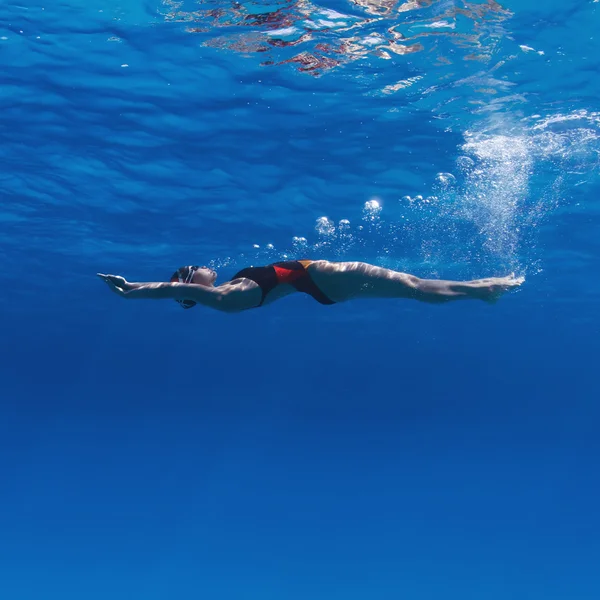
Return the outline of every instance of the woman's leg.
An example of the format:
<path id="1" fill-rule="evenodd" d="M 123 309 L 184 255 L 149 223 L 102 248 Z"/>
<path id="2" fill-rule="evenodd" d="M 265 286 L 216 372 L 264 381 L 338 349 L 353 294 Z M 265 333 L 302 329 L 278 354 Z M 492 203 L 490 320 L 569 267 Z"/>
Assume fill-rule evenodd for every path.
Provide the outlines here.
<path id="1" fill-rule="evenodd" d="M 493 302 L 503 293 L 520 285 L 525 278 L 512 276 L 460 282 L 456 281 L 421 279 L 416 276 L 391 270 L 360 262 L 334 263 L 326 261 L 316 261 L 309 266 L 308 270 L 313 280 L 324 293 L 335 302 L 341 302 L 355 298 L 408 298 L 431 303 L 441 303 L 462 299 L 478 299 Z"/>

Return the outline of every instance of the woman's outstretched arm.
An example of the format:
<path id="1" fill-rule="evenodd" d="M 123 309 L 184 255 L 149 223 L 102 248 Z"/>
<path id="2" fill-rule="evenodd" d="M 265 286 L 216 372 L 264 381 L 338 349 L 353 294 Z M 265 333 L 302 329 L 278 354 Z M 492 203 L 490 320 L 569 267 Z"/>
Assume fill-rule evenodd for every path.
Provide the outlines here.
<path id="1" fill-rule="evenodd" d="M 503 293 L 522 284 L 525 278 L 512 276 L 468 281 L 457 281 L 422 279 L 410 274 L 395 271 L 360 262 L 339 262 L 317 261 L 309 265 L 308 270 L 313 280 L 328 297 L 337 302 L 341 302 L 355 298 L 407 298 L 432 303 L 441 303 L 462 299 L 477 299 L 493 302 Z"/>
<path id="2" fill-rule="evenodd" d="M 253 288 L 242 285 L 225 285 L 217 287 L 212 287 L 195 284 L 156 282 L 133 283 L 126 281 L 123 277 L 112 275 L 97 274 L 104 281 L 115 294 L 127 299 L 150 299 L 159 300 L 163 299 L 184 300 L 190 300 L 207 307 L 226 312 L 236 312 L 257 306 L 260 296 Z"/>

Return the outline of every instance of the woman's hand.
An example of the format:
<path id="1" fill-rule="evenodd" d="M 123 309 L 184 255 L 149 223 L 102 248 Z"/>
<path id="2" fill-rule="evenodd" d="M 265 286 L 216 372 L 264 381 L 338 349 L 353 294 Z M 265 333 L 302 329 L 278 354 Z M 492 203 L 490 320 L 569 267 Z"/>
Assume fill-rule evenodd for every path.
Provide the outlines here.
<path id="1" fill-rule="evenodd" d="M 122 297 L 127 297 L 128 292 L 138 287 L 138 285 L 133 283 L 128 282 L 122 277 L 114 275 L 108 275 L 97 273 L 97 276 L 101 278 L 108 286 L 113 292 Z"/>

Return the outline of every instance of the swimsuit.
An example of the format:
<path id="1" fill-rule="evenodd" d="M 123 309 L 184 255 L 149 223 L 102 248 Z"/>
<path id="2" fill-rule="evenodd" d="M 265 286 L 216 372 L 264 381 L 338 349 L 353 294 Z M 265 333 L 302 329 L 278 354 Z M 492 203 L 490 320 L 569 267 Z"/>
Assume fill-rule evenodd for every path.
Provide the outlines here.
<path id="1" fill-rule="evenodd" d="M 234 276 L 233 280 L 241 278 L 249 279 L 258 284 L 262 292 L 262 297 L 259 306 L 263 304 L 268 293 L 280 284 L 288 284 L 295 288 L 299 292 L 307 293 L 321 304 L 330 305 L 335 303 L 324 294 L 315 284 L 307 270 L 312 261 L 308 260 L 302 260 L 300 261 L 292 261 L 280 262 L 261 267 L 251 267 L 243 269 Z"/>

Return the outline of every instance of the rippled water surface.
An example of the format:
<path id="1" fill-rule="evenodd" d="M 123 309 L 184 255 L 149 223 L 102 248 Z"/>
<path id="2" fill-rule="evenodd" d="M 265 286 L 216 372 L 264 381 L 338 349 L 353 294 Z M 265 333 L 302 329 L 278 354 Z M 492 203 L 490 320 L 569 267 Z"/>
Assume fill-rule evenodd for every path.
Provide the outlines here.
<path id="1" fill-rule="evenodd" d="M 600 3 L 596 0 L 361 0 L 303 1 L 81 0 L 19 3 L 0 2 L 0 320 L 2 339 L 0 422 L 0 598 L 20 598 L 351 598 L 595 599 L 599 596 L 598 405 L 600 126 Z M 210 264 L 224 281 L 243 266 L 302 257 L 367 261 L 429 277 L 469 278 L 516 273 L 527 277 L 524 287 L 492 307 L 466 304 L 437 307 L 373 301 L 326 308 L 299 296 L 241 316 L 179 310 L 175 303 L 124 303 L 103 288 L 95 272 L 118 273 L 138 282 L 166 279 L 180 264 Z"/>
<path id="2" fill-rule="evenodd" d="M 294 238 L 352 259 L 372 253 L 391 262 L 409 261 L 428 271 L 471 263 L 471 270 L 517 268 L 525 272 L 542 268 L 538 229 L 565 209 L 576 213 L 578 185 L 597 186 L 599 116 L 595 105 L 597 56 L 593 30 L 584 27 L 598 10 L 589 2 L 527 10 L 491 2 L 415 2 L 346 2 L 325 7 L 305 2 L 259 3 L 152 2 L 109 5 L 5 6 L 2 52 L 5 68 L 2 91 L 4 222 L 13 224 L 3 240 L 9 260 L 23 250 L 22 236 L 28 235 L 27 248 L 76 262 L 82 271 L 100 255 L 122 269 L 131 250 L 148 265 L 163 257 L 171 262 L 191 252 L 224 264 L 252 259 L 255 244 L 270 258 L 296 253 Z M 335 227 L 315 227 L 316 219 L 325 216 Z M 377 201 L 383 210 L 371 212 L 368 201 Z"/>

